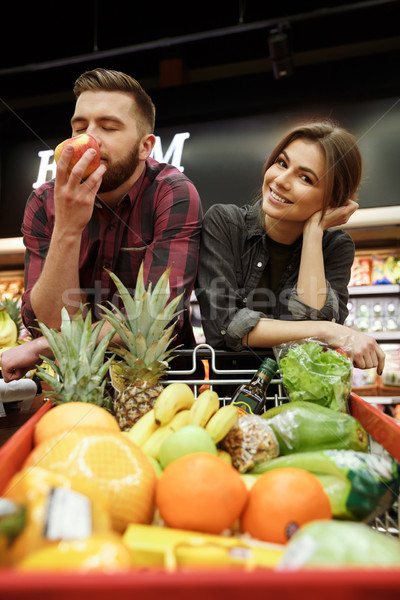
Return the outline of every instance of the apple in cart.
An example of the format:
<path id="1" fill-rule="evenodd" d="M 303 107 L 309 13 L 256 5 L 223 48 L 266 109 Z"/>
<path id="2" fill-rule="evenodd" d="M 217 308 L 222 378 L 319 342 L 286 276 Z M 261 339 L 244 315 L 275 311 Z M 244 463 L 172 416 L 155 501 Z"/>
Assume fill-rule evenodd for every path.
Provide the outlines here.
<path id="1" fill-rule="evenodd" d="M 65 140 L 56 146 L 54 153 L 54 161 L 58 164 L 63 151 L 68 145 L 72 146 L 74 151 L 69 164 L 70 169 L 72 169 L 88 149 L 92 148 L 96 150 L 96 154 L 85 171 L 82 177 L 83 181 L 86 178 L 100 166 L 100 149 L 97 140 L 92 136 L 86 133 L 76 136 Z"/>
<path id="2" fill-rule="evenodd" d="M 218 454 L 216 446 L 211 436 L 203 427 L 196 425 L 186 425 L 173 433 L 165 439 L 160 448 L 159 457 L 159 461 L 163 470 L 172 462 L 183 456 L 199 452 L 206 452 L 216 455 Z"/>

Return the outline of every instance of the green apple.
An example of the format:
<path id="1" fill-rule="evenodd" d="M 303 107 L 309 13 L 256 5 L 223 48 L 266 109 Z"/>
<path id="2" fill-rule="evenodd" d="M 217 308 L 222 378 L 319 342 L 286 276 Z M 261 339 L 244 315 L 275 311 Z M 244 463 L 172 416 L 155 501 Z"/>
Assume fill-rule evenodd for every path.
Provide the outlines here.
<path id="1" fill-rule="evenodd" d="M 203 427 L 196 425 L 186 425 L 173 433 L 165 439 L 160 448 L 159 457 L 159 461 L 163 469 L 180 457 L 198 452 L 206 452 L 216 455 L 218 454 L 216 446 L 211 436 Z"/>

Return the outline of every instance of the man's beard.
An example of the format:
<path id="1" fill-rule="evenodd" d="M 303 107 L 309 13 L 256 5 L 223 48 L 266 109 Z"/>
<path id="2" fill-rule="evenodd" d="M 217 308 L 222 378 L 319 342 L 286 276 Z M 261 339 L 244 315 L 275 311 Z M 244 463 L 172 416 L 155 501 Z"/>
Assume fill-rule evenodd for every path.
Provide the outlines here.
<path id="1" fill-rule="evenodd" d="M 99 194 L 115 190 L 129 179 L 139 164 L 139 160 L 138 156 L 139 152 L 139 143 L 137 143 L 127 157 L 127 158 L 119 162 L 113 163 L 108 167 L 103 176 L 101 184 L 98 193 Z"/>

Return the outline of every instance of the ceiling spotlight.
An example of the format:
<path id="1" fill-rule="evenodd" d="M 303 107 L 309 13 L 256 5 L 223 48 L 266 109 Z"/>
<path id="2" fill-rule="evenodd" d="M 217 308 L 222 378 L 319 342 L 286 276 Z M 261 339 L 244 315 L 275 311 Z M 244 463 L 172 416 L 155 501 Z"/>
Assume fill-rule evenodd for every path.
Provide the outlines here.
<path id="1" fill-rule="evenodd" d="M 269 31 L 268 38 L 269 53 L 271 59 L 274 76 L 277 79 L 285 78 L 293 74 L 293 65 L 289 41 L 289 37 L 288 33 L 289 27 L 286 25 L 281 25 L 276 28 Z"/>

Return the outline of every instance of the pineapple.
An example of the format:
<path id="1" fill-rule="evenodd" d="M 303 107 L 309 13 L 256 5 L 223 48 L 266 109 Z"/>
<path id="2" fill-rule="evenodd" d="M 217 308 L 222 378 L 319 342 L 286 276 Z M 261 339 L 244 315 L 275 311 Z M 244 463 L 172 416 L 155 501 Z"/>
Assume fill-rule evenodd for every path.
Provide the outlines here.
<path id="1" fill-rule="evenodd" d="M 47 357 L 42 357 L 44 363 L 55 373 L 56 377 L 52 376 L 48 369 L 42 366 L 38 367 L 38 376 L 43 380 L 48 383 L 51 389 L 48 393 L 56 404 L 74 401 L 88 402 L 111 410 L 111 399 L 105 390 L 107 382 L 106 376 L 113 356 L 105 361 L 105 354 L 111 338 L 116 333 L 112 329 L 106 333 L 102 340 L 97 344 L 98 337 L 105 320 L 99 321 L 92 329 L 92 321 L 91 310 L 83 319 L 82 306 L 71 319 L 65 307 L 61 311 L 62 321 L 60 332 L 49 328 L 42 323 L 39 323 L 40 330 L 47 340 L 54 355 L 54 360 Z"/>
<path id="2" fill-rule="evenodd" d="M 113 412 L 118 421 L 122 431 L 128 431 L 138 419 L 152 408 L 163 387 L 160 381 L 169 367 L 170 355 L 175 348 L 167 349 L 171 342 L 175 324 L 174 318 L 181 312 L 176 310 L 182 296 L 181 294 L 170 301 L 169 278 L 171 267 L 165 270 L 154 287 L 150 283 L 147 290 L 144 283 L 142 262 L 139 271 L 133 298 L 115 274 L 109 273 L 116 285 L 124 306 L 125 314 L 114 306 L 112 311 L 103 307 L 104 317 L 112 326 L 123 342 L 124 346 L 112 346 L 113 353 L 123 360 L 113 359 L 110 370 L 112 383 L 117 393 L 113 401 Z"/>

